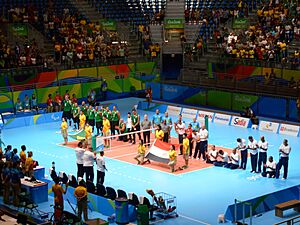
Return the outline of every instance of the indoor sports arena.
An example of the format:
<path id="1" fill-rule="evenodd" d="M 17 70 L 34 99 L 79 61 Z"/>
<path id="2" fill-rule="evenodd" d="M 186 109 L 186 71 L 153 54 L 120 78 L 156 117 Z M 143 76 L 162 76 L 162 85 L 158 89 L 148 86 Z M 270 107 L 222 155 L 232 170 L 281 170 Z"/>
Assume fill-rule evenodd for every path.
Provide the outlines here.
<path id="1" fill-rule="evenodd" d="M 292 225 L 300 222 L 300 155 L 296 152 L 299 145 L 300 92 L 300 2 L 289 0 L 266 1 L 256 0 L 207 1 L 199 0 L 119 0 L 113 1 L 91 0 L 1 0 L 0 6 L 0 223 L 4 225 L 16 224 L 65 225 L 81 224 L 188 225 L 246 224 L 253 225 Z"/>

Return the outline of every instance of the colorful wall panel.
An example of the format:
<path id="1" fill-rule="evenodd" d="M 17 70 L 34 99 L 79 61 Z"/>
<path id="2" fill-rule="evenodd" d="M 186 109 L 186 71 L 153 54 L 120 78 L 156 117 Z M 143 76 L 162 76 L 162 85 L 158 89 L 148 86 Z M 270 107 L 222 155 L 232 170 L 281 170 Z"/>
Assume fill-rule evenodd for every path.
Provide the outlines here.
<path id="1" fill-rule="evenodd" d="M 81 98 L 85 96 L 82 96 L 82 93 L 81 84 L 71 84 L 73 85 L 68 85 L 60 86 L 59 90 L 62 96 L 63 95 L 67 92 L 66 91 L 67 89 L 70 95 L 71 98 L 73 94 L 75 94 L 77 98 Z"/>
<path id="2" fill-rule="evenodd" d="M 50 72 L 43 72 L 38 74 L 37 77 L 36 81 L 37 81 L 36 87 L 39 88 L 45 87 L 52 83 L 57 81 L 57 75 L 56 71 L 52 71 Z"/>
<path id="3" fill-rule="evenodd" d="M 35 90 L 33 89 L 30 90 L 18 91 L 13 92 L 13 100 L 14 104 L 16 103 L 18 98 L 20 98 L 20 99 L 22 103 L 25 98 L 25 95 L 28 95 L 29 99 L 31 98 L 32 94 L 36 94 Z"/>
<path id="4" fill-rule="evenodd" d="M 78 77 L 78 71 L 77 69 L 73 69 L 71 70 L 67 70 L 59 71 L 57 75 L 58 79 L 58 80 L 62 80 L 70 78 Z"/>
<path id="5" fill-rule="evenodd" d="M 219 108 L 227 109 L 231 109 L 231 104 L 232 98 L 231 98 L 232 96 L 230 92 L 217 91 L 211 90 L 212 91 L 208 91 L 208 96 L 207 101 L 209 106 L 211 106 Z"/>
<path id="6" fill-rule="evenodd" d="M 92 89 L 93 89 L 97 92 L 95 93 L 99 93 L 100 91 L 101 82 L 92 82 L 90 83 L 83 83 L 81 84 L 82 92 L 82 97 L 87 97 L 88 95 L 91 90 Z"/>
<path id="7" fill-rule="evenodd" d="M 55 96 L 55 92 L 58 91 L 59 91 L 59 87 L 47 87 L 49 88 L 45 88 L 37 89 L 38 104 L 39 103 L 41 104 L 46 103 L 49 94 L 52 94 L 52 98 L 53 97 Z"/>
<path id="8" fill-rule="evenodd" d="M 251 108 L 254 108 L 253 105 L 257 101 L 259 97 L 254 95 L 241 94 L 233 93 L 232 96 L 232 110 L 241 111 L 243 111 L 243 107 L 247 107 L 252 106 Z"/>
<path id="9" fill-rule="evenodd" d="M 13 106 L 13 102 L 12 93 L 10 92 L 1 92 L 0 95 L 0 109 L 1 111 L 5 111 L 7 109 L 11 109 Z"/>
<path id="10" fill-rule="evenodd" d="M 97 67 L 90 67 L 92 68 L 88 68 L 78 69 L 78 76 L 81 77 L 90 77 L 97 78 Z"/>

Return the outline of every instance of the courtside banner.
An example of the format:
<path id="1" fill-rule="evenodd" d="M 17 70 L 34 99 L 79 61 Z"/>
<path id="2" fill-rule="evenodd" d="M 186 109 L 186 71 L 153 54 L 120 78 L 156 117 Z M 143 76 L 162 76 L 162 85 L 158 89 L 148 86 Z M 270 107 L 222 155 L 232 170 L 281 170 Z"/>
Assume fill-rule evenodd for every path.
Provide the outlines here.
<path id="1" fill-rule="evenodd" d="M 275 133 L 277 133 L 279 127 L 279 123 L 277 123 L 266 121 L 260 121 L 259 124 L 259 130 L 263 131 L 267 131 Z"/>
<path id="2" fill-rule="evenodd" d="M 180 113 L 181 115 L 182 108 L 181 107 L 173 106 L 168 106 L 167 111 L 169 115 L 178 116 Z"/>
<path id="3" fill-rule="evenodd" d="M 182 113 L 181 113 L 183 117 L 183 118 L 187 118 L 192 119 L 197 117 L 197 110 L 193 109 L 185 108 L 183 108 Z"/>
<path id="4" fill-rule="evenodd" d="M 281 124 L 279 130 L 279 134 L 291 135 L 292 136 L 298 136 L 299 130 L 299 126 L 287 124 Z"/>
<path id="5" fill-rule="evenodd" d="M 205 111 L 200 110 L 198 111 L 198 115 L 197 119 L 200 120 L 204 120 L 206 115 L 207 116 L 208 116 L 209 123 L 210 122 L 212 122 L 214 118 L 215 114 L 216 113 Z"/>
<path id="6" fill-rule="evenodd" d="M 173 144 L 164 142 L 156 139 L 152 145 L 150 149 L 146 155 L 145 158 L 158 162 L 167 164 L 169 161 L 169 154 L 170 146 Z M 179 144 L 175 144 L 175 149 L 179 148 Z"/>
<path id="7" fill-rule="evenodd" d="M 229 124 L 231 120 L 231 116 L 229 115 L 219 113 L 215 113 L 214 117 L 213 122 L 216 123 L 227 125 L 229 125 Z"/>
<path id="8" fill-rule="evenodd" d="M 239 127 L 248 128 L 249 123 L 250 119 L 248 118 L 241 117 L 235 116 L 233 116 L 231 121 L 231 125 L 234 126 Z"/>

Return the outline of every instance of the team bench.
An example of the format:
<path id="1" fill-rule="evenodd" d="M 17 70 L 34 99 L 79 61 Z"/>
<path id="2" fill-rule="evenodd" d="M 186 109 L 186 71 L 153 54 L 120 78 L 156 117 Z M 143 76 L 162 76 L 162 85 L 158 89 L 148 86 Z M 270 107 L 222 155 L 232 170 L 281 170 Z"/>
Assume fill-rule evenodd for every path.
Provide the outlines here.
<path id="1" fill-rule="evenodd" d="M 293 208 L 295 211 L 300 212 L 300 201 L 298 200 L 291 200 L 286 202 L 285 202 L 275 205 L 275 216 L 281 217 L 282 219 L 283 215 L 283 211 Z"/>

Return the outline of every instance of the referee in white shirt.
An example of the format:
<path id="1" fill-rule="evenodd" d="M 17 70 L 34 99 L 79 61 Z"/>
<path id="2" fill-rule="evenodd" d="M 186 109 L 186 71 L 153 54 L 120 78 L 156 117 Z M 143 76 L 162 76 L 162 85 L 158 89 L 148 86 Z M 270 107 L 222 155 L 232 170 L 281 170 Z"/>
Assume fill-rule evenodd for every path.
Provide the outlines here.
<path id="1" fill-rule="evenodd" d="M 250 150 L 251 164 L 251 173 L 256 173 L 258 158 L 258 149 L 257 151 L 258 146 L 257 141 L 251 136 L 249 136 L 248 139 L 249 140 L 248 143 L 248 149 Z"/>
<path id="2" fill-rule="evenodd" d="M 288 169 L 288 167 L 289 155 L 291 151 L 291 147 L 289 146 L 288 141 L 287 139 L 284 139 L 283 143 L 279 148 L 280 158 L 278 163 L 276 167 L 276 179 L 278 179 L 280 174 L 281 167 L 283 166 L 284 168 L 283 180 L 287 179 Z"/>
<path id="3" fill-rule="evenodd" d="M 268 146 L 268 142 L 266 141 L 264 136 L 263 135 L 260 139 L 260 141 L 258 143 L 259 150 L 258 165 L 258 173 L 262 172 L 261 171 L 261 167 L 263 166 L 263 171 L 265 174 L 266 170 L 266 167 L 264 165 L 266 164 L 267 160 L 267 154 Z"/>
<path id="4" fill-rule="evenodd" d="M 88 180 L 92 182 L 94 181 L 94 169 L 93 167 L 95 159 L 96 158 L 95 153 L 92 152 L 92 148 L 90 146 L 87 151 L 84 152 L 83 159 L 83 164 L 84 172 L 86 176 L 86 181 L 88 181 Z"/>
<path id="5" fill-rule="evenodd" d="M 199 158 L 200 158 L 202 153 L 202 160 L 204 161 L 206 160 L 206 156 L 208 144 L 208 132 L 204 124 L 199 131 L 200 141 L 200 154 Z"/>
<path id="6" fill-rule="evenodd" d="M 84 173 L 83 164 L 83 157 L 85 150 L 83 147 L 83 143 L 81 141 L 77 144 L 79 145 L 75 148 L 76 157 L 77 169 L 77 180 L 78 178 L 79 177 L 83 178 Z"/>
<path id="7" fill-rule="evenodd" d="M 237 138 L 237 147 L 235 149 L 240 151 L 241 157 L 241 166 L 240 164 L 241 169 L 245 170 L 246 169 L 248 153 L 247 147 L 245 139 L 239 138 Z"/>
<path id="8" fill-rule="evenodd" d="M 98 155 L 96 159 L 97 169 L 97 180 L 96 184 L 103 184 L 104 182 L 105 175 L 105 171 L 107 171 L 107 169 L 105 165 L 104 152 L 105 151 L 101 151 L 99 155 Z"/>

